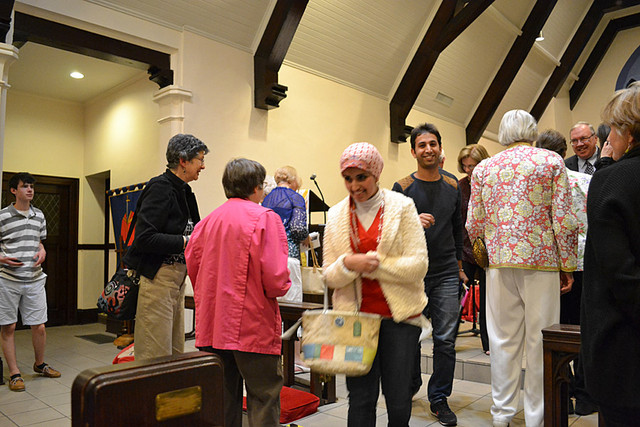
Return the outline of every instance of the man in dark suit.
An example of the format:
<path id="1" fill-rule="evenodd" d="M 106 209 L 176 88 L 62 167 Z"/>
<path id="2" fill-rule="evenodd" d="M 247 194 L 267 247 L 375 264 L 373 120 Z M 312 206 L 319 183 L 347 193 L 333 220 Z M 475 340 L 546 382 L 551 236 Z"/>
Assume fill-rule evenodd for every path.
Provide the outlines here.
<path id="1" fill-rule="evenodd" d="M 595 171 L 594 163 L 600 158 L 600 151 L 597 146 L 597 138 L 593 126 L 587 122 L 578 122 L 572 128 L 570 132 L 570 141 L 575 155 L 565 160 L 565 165 L 571 170 L 592 175 Z"/>
<path id="2" fill-rule="evenodd" d="M 577 122 L 570 131 L 570 141 L 575 155 L 565 160 L 565 165 L 571 170 L 591 175 L 595 172 L 595 164 L 600 158 L 600 150 L 597 146 L 598 139 L 592 125 L 586 122 Z M 569 391 L 570 395 L 576 398 L 575 413 L 579 415 L 588 415 L 597 410 L 596 406 L 592 401 L 585 387 L 584 374 L 580 358 L 575 358 L 573 367 L 574 375 L 569 371 L 570 380 Z M 578 273 L 574 272 L 573 298 L 568 294 L 562 295 L 561 320 L 564 322 L 568 313 L 579 309 L 580 299 L 575 297 L 575 293 L 580 291 L 582 287 L 582 272 Z M 571 413 L 573 408 L 569 400 L 569 412 Z"/>

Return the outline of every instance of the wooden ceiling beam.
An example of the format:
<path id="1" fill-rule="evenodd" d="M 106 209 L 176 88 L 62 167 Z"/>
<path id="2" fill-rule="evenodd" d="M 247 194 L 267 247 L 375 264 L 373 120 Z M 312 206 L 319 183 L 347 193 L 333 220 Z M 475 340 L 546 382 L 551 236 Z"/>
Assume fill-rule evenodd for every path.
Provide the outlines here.
<path id="1" fill-rule="evenodd" d="M 0 43 L 6 43 L 6 37 L 11 27 L 11 17 L 13 9 L 14 4 L 14 0 L 7 0 L 0 2 Z"/>
<path id="2" fill-rule="evenodd" d="M 510 50 L 466 128 L 466 140 L 467 144 L 477 143 L 496 111 L 534 44 L 536 39 L 555 6 L 558 0 L 537 1 L 523 26 L 521 35 L 516 38 L 512 45 Z"/>
<path id="3" fill-rule="evenodd" d="M 594 0 L 591 6 L 570 42 L 560 60 L 560 65 L 555 68 L 535 103 L 530 112 L 535 119 L 539 120 L 553 97 L 555 97 L 564 83 L 590 38 L 597 27 L 604 13 L 604 9 L 611 5 L 611 0 Z"/>
<path id="4" fill-rule="evenodd" d="M 170 55 L 126 42 L 40 18 L 15 11 L 14 20 L 14 45 L 27 42 L 32 42 L 104 60 L 145 70 L 150 75 L 149 79 L 155 82 L 161 88 L 173 84 L 173 72 L 170 67 Z"/>
<path id="5" fill-rule="evenodd" d="M 309 0 L 278 0 L 273 11 L 254 57 L 254 103 L 256 108 L 268 110 L 278 107 L 280 101 L 286 97 L 287 87 L 278 83 L 278 72 L 283 62 Z"/>
<path id="6" fill-rule="evenodd" d="M 463 4 L 456 0 L 443 0 L 438 9 L 426 33 L 404 75 L 389 105 L 390 113 L 391 142 L 405 142 L 412 128 L 405 124 L 406 119 L 436 62 L 441 52 L 475 20 L 494 0 L 480 0 Z M 460 10 L 456 15 L 456 9 Z"/>
<path id="7" fill-rule="evenodd" d="M 569 91 L 570 97 L 570 109 L 573 110 L 581 95 L 590 81 L 609 48 L 613 42 L 618 32 L 640 26 L 640 12 L 610 21 L 582 68 L 578 76 L 578 80 L 576 80 Z"/>

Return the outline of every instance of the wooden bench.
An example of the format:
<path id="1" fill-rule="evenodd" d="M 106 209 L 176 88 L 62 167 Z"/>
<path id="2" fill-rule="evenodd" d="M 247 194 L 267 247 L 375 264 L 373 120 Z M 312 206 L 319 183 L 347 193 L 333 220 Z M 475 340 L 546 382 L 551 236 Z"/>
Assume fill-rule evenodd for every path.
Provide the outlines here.
<path id="1" fill-rule="evenodd" d="M 142 362 L 138 361 L 84 370 L 74 380 L 71 391 L 72 427 L 149 426 L 175 427 L 192 426 L 224 426 L 223 383 L 223 367 L 222 362 L 217 355 L 201 352 L 193 352 L 172 356 L 162 357 Z"/>
<path id="2" fill-rule="evenodd" d="M 543 338 L 544 366 L 544 426 L 563 427 L 568 426 L 568 412 L 567 408 L 569 379 L 568 374 L 568 363 L 577 357 L 580 351 L 580 325 L 573 325 L 556 324 L 542 330 Z M 599 426 L 604 426 L 604 422 L 599 414 Z"/>

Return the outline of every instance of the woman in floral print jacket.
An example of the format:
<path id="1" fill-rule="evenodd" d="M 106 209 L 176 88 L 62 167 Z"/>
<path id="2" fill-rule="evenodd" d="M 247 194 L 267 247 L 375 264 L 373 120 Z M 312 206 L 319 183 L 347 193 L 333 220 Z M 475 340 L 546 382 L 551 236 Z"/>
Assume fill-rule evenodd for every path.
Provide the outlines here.
<path id="1" fill-rule="evenodd" d="M 487 274 L 487 326 L 491 351 L 491 376 L 493 404 L 491 410 L 494 426 L 507 426 L 517 411 L 522 355 L 526 344 L 526 372 L 524 388 L 525 419 L 527 426 L 543 426 L 543 354 L 541 329 L 559 322 L 560 293 L 569 291 L 573 281 L 571 273 L 576 267 L 577 232 L 576 217 L 571 208 L 572 198 L 564 162 L 560 156 L 547 150 L 532 147 L 531 143 L 537 139 L 537 125 L 535 119 L 524 110 L 513 110 L 506 113 L 500 125 L 499 140 L 506 150 L 480 163 L 473 172 L 467 224 L 467 228 L 471 242 L 477 237 L 485 238 L 489 259 Z"/>

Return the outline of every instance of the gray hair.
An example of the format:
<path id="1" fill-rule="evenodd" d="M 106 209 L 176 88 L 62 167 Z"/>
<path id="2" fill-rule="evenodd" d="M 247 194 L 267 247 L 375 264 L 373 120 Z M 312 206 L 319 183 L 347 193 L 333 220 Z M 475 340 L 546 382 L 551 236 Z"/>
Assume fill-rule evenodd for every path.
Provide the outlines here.
<path id="1" fill-rule="evenodd" d="M 583 121 L 579 121 L 570 129 L 570 133 L 575 129 L 581 126 L 588 126 L 592 134 L 595 134 L 596 132 L 594 128 L 589 122 Z"/>
<path id="2" fill-rule="evenodd" d="M 537 123 L 534 117 L 524 110 L 510 110 L 503 117 L 500 124 L 498 136 L 500 145 L 507 146 L 515 142 L 532 142 L 536 140 L 538 132 L 537 131 Z"/>
<path id="3" fill-rule="evenodd" d="M 167 165 L 168 169 L 174 169 L 179 165 L 181 160 L 189 161 L 196 157 L 199 153 L 204 151 L 204 154 L 208 154 L 209 150 L 203 142 L 194 136 L 189 134 L 177 134 L 170 139 L 168 144 L 166 153 Z"/>

